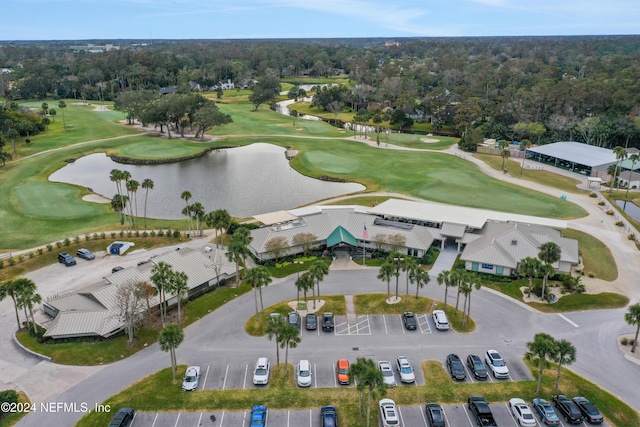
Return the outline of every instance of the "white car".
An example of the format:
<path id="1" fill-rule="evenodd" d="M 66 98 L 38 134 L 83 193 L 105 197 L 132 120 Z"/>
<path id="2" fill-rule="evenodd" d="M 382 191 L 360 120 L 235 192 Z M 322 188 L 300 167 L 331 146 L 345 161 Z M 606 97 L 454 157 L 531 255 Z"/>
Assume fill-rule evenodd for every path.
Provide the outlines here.
<path id="1" fill-rule="evenodd" d="M 445 313 L 443 310 L 434 310 L 432 316 L 436 329 L 441 330 L 449 330 L 450 326 L 449 322 Z"/>
<path id="2" fill-rule="evenodd" d="M 399 416 L 395 402 L 391 399 L 386 398 L 379 401 L 380 419 L 383 427 L 400 427 L 400 421 Z"/>
<path id="3" fill-rule="evenodd" d="M 504 360 L 498 351 L 494 350 L 488 350 L 486 353 L 485 360 L 487 365 L 492 372 L 495 378 L 509 378 L 509 370 Z"/>
<path id="4" fill-rule="evenodd" d="M 509 400 L 509 405 L 513 414 L 520 426 L 524 427 L 537 426 L 537 422 L 530 407 L 526 403 L 523 399 L 517 398 L 513 398 Z"/>
<path id="5" fill-rule="evenodd" d="M 396 361 L 396 367 L 398 372 L 400 376 L 401 383 L 415 383 L 415 373 L 413 369 L 406 356 L 399 356 Z"/>
<path id="6" fill-rule="evenodd" d="M 270 364 L 267 358 L 262 357 L 257 360 L 256 365 L 253 372 L 253 385 L 264 385 L 268 384 L 269 379 L 270 375 Z"/>
<path id="7" fill-rule="evenodd" d="M 192 391 L 197 389 L 200 375 L 200 366 L 191 366 L 187 368 L 182 385 L 182 389 L 185 391 Z"/>
<path id="8" fill-rule="evenodd" d="M 378 361 L 378 369 L 382 372 L 383 378 L 384 383 L 389 387 L 395 387 L 397 384 L 395 379 L 395 375 L 392 368 L 391 364 L 387 361 Z"/>
<path id="9" fill-rule="evenodd" d="M 312 383 L 312 375 L 311 368 L 310 364 L 308 360 L 302 360 L 298 363 L 297 370 L 297 382 L 298 386 L 303 387 L 310 387 Z"/>

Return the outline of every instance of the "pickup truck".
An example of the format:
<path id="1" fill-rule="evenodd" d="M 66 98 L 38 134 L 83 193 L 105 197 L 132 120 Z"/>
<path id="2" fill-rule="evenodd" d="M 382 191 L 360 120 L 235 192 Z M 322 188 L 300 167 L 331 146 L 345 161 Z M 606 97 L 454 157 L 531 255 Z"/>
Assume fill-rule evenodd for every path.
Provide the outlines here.
<path id="1" fill-rule="evenodd" d="M 333 331 L 334 329 L 334 317 L 333 313 L 329 312 L 324 312 L 322 318 L 322 330 L 325 331 Z"/>
<path id="2" fill-rule="evenodd" d="M 468 399 L 468 406 L 472 416 L 475 420 L 477 427 L 497 427 L 497 424 L 494 419 L 491 411 L 488 404 L 482 396 L 470 396 Z"/>

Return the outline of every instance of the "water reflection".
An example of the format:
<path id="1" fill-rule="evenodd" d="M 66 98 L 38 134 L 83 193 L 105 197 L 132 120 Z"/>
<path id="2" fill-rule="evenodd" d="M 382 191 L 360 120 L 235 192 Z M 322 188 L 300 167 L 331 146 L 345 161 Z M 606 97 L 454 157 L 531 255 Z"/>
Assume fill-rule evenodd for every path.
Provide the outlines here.
<path id="1" fill-rule="evenodd" d="M 640 222 L 640 207 L 639 207 L 632 202 L 626 202 L 622 200 L 615 200 L 616 205 L 617 205 L 622 208 L 624 212 L 634 219 Z"/>
<path id="2" fill-rule="evenodd" d="M 154 189 L 148 193 L 147 216 L 151 218 L 172 219 L 185 218 L 180 214 L 186 203 L 179 196 L 187 189 L 192 195 L 191 203 L 198 201 L 203 204 L 206 212 L 220 208 L 227 209 L 233 216 L 246 217 L 261 213 L 292 208 L 325 198 L 364 190 L 363 185 L 352 183 L 332 183 L 309 178 L 291 168 L 283 153 L 283 148 L 271 144 L 259 143 L 248 146 L 210 152 L 202 157 L 182 162 L 158 165 L 140 166 L 117 164 L 104 154 L 98 153 L 83 157 L 55 172 L 48 178 L 52 181 L 63 182 L 92 188 L 94 192 L 111 199 L 116 192 L 115 183 L 110 181 L 109 176 L 112 169 L 128 170 L 135 181 L 141 182 L 148 178 L 154 181 Z M 137 193 L 138 215 L 143 216 L 145 190 L 139 188 Z"/>

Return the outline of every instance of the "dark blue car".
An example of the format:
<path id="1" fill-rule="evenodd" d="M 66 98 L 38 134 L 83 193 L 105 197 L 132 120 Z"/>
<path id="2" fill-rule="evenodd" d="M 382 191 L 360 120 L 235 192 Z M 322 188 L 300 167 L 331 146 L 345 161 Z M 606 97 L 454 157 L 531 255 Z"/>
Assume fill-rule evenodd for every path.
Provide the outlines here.
<path id="1" fill-rule="evenodd" d="M 545 399 L 540 398 L 536 398 L 532 400 L 532 405 L 534 412 L 536 412 L 540 418 L 543 424 L 549 426 L 556 426 L 560 425 L 560 421 L 554 409 Z"/>
<path id="2" fill-rule="evenodd" d="M 337 414 L 335 406 L 323 406 L 320 411 L 321 421 L 321 427 L 337 427 Z"/>

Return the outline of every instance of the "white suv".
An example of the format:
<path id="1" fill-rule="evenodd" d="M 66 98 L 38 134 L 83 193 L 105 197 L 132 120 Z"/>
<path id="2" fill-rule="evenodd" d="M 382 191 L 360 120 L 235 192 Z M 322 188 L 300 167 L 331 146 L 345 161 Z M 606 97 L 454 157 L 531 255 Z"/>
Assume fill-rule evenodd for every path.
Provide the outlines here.
<path id="1" fill-rule="evenodd" d="M 432 316 L 436 329 L 441 330 L 448 330 L 450 326 L 446 315 L 444 311 L 442 310 L 434 310 Z"/>
<path id="2" fill-rule="evenodd" d="M 269 379 L 270 375 L 270 364 L 267 358 L 262 357 L 257 360 L 256 365 L 253 372 L 253 385 L 264 385 L 268 384 Z"/>
<path id="3" fill-rule="evenodd" d="M 396 360 L 396 368 L 399 374 L 402 383 L 415 383 L 415 373 L 413 369 L 406 356 L 399 356 Z"/>
<path id="4" fill-rule="evenodd" d="M 400 427 L 400 420 L 399 416 L 395 402 L 391 399 L 386 398 L 379 401 L 380 417 L 381 423 L 383 427 Z"/>
<path id="5" fill-rule="evenodd" d="M 312 375 L 311 368 L 310 364 L 308 360 L 301 360 L 298 365 L 297 370 L 297 382 L 298 386 L 303 387 L 307 387 L 311 386 L 312 382 Z"/>
<path id="6" fill-rule="evenodd" d="M 492 371 L 495 378 L 509 378 L 509 370 L 504 360 L 498 351 L 494 350 L 487 350 L 485 358 L 486 363 L 491 371 Z"/>

